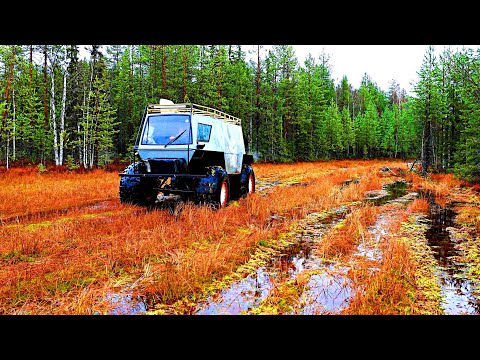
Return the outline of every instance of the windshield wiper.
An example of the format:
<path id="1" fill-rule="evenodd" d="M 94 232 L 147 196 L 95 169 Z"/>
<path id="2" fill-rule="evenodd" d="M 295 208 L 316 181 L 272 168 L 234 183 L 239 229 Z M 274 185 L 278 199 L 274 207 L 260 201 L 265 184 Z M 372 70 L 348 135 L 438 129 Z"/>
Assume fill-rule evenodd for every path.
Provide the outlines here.
<path id="1" fill-rule="evenodd" d="M 177 140 L 186 132 L 188 128 L 187 128 L 173 139 L 171 140 L 166 144 L 165 144 L 164 148 L 165 148 L 169 145 L 176 141 Z"/>

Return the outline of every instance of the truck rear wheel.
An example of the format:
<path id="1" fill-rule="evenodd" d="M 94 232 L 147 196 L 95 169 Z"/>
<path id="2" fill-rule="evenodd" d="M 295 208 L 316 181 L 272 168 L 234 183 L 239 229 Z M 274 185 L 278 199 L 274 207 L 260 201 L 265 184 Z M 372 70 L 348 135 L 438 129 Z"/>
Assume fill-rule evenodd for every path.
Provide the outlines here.
<path id="1" fill-rule="evenodd" d="M 241 174 L 240 175 L 240 182 L 239 186 L 240 196 L 247 196 L 245 195 L 251 194 L 255 192 L 255 176 L 254 171 L 251 165 L 243 165 Z"/>
<path id="2" fill-rule="evenodd" d="M 247 195 L 255 192 L 255 176 L 253 170 L 252 171 L 249 175 L 247 183 Z"/>

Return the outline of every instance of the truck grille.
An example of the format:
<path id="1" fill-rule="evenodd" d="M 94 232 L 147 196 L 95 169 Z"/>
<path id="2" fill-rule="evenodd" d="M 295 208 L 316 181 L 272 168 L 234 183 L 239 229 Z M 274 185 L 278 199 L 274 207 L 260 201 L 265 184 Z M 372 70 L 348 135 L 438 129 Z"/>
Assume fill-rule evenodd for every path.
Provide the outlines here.
<path id="1" fill-rule="evenodd" d="M 186 163 L 184 159 L 150 159 L 148 161 L 150 165 L 152 175 L 153 174 L 175 174 L 186 173 L 187 168 L 186 167 Z"/>

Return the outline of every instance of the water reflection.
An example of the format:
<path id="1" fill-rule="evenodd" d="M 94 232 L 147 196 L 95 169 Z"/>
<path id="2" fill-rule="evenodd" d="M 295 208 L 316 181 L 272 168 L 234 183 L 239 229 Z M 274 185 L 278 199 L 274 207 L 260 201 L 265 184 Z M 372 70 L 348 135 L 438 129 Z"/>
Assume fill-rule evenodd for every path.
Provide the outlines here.
<path id="1" fill-rule="evenodd" d="M 446 228 L 454 226 L 454 218 L 456 214 L 452 209 L 442 207 L 435 202 L 433 194 L 423 194 L 429 201 L 429 218 L 432 224 L 426 232 L 426 238 L 436 260 L 439 266 L 439 280 L 443 297 L 445 313 L 450 315 L 469 314 L 480 314 L 480 304 L 472 293 L 472 287 L 466 276 L 467 268 L 465 264 L 457 261 L 460 255 Z"/>

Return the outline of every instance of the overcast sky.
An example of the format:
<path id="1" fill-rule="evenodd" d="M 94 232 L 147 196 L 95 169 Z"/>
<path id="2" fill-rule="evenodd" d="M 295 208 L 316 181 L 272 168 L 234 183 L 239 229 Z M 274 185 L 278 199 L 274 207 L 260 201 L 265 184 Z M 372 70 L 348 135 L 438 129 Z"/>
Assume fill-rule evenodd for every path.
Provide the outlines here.
<path id="1" fill-rule="evenodd" d="M 408 94 L 413 95 L 413 84 L 418 81 L 417 73 L 420 69 L 428 45 L 293 45 L 297 58 L 302 66 L 309 52 L 317 60 L 323 49 L 330 57 L 330 61 L 332 73 L 332 77 L 336 83 L 339 83 L 344 75 L 346 75 L 350 84 L 355 88 L 359 88 L 363 76 L 366 72 L 370 77 L 382 90 L 387 91 L 390 83 L 393 78 L 399 83 L 400 87 L 406 90 Z M 452 50 L 460 49 L 464 46 L 470 48 L 477 48 L 479 45 L 450 45 Z M 436 53 L 439 54 L 449 45 L 435 45 Z"/>

